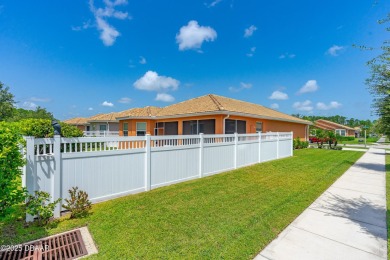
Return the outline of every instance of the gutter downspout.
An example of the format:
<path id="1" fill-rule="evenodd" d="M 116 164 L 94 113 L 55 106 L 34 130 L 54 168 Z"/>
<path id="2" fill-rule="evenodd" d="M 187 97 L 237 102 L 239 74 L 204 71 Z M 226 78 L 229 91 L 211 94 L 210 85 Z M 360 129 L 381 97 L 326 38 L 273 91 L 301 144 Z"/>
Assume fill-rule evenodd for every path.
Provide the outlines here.
<path id="1" fill-rule="evenodd" d="M 221 134 L 225 134 L 225 120 L 229 118 L 230 116 L 230 114 L 227 115 L 227 116 L 223 118 L 223 133 Z"/>

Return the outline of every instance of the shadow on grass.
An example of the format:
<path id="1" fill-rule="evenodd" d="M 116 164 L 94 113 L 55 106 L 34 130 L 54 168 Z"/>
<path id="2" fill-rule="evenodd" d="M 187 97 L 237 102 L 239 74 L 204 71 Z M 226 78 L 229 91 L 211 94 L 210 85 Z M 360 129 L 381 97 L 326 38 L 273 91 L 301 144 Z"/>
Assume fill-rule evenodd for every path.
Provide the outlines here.
<path id="1" fill-rule="evenodd" d="M 44 226 L 39 226 L 36 222 L 26 223 L 24 211 L 22 206 L 14 206 L 6 216 L 0 218 L 0 245 L 13 245 L 25 242 L 27 237 L 29 241 L 30 240 L 34 240 L 38 238 L 44 237 L 48 235 L 48 229 L 56 228 L 59 222 L 58 220 L 54 220 Z M 19 239 L 23 237 L 23 240 Z"/>

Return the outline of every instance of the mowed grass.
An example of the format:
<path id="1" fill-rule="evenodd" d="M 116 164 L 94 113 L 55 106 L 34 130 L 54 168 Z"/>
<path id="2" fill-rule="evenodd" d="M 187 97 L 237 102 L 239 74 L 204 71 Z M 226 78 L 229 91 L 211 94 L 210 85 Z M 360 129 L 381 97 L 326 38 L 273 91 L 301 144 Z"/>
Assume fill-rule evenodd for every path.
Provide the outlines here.
<path id="1" fill-rule="evenodd" d="M 1 235 L 0 244 L 8 244 L 21 242 L 87 225 L 98 247 L 99 254 L 90 257 L 94 259 L 153 259 L 157 258 L 172 259 L 193 259 L 198 258 L 213 259 L 217 258 L 232 259 L 248 259 L 253 257 L 270 242 L 340 176 L 364 153 L 360 152 L 311 149 L 294 151 L 294 157 L 268 162 L 162 188 L 93 205 L 92 214 L 82 219 L 68 220 L 66 216 L 50 228 L 44 229 L 33 226 L 23 227 L 22 216 L 16 221 L 17 211 L 12 218 L 4 219 L 0 227 Z"/>
<path id="2" fill-rule="evenodd" d="M 387 242 L 388 240 L 387 246 L 388 250 L 387 251 L 388 255 L 388 259 L 390 259 L 390 234 L 389 236 L 390 228 L 390 155 L 386 155 L 386 193 L 387 211 L 387 218 L 386 216 L 387 224 L 387 237 L 388 235 Z"/>
<path id="3" fill-rule="evenodd" d="M 342 141 L 339 143 L 344 144 L 364 144 L 364 138 L 365 140 L 364 136 L 363 137 L 357 138 L 356 138 L 352 141 Z M 377 137 L 367 137 L 366 142 L 367 144 L 371 144 L 376 142 L 380 139 Z M 359 140 L 362 140 L 360 143 Z"/>

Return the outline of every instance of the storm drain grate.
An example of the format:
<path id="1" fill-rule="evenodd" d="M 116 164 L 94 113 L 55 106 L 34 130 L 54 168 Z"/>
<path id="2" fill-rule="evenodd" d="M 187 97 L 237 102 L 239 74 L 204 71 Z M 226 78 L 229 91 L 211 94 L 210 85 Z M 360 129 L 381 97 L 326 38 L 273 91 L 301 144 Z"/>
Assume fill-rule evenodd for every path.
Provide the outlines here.
<path id="1" fill-rule="evenodd" d="M 12 260 L 54 260 L 63 260 L 74 259 L 88 254 L 81 235 L 80 230 L 77 230 L 46 238 L 33 242 L 15 246 L 11 246 L 0 252 L 0 260 Z"/>

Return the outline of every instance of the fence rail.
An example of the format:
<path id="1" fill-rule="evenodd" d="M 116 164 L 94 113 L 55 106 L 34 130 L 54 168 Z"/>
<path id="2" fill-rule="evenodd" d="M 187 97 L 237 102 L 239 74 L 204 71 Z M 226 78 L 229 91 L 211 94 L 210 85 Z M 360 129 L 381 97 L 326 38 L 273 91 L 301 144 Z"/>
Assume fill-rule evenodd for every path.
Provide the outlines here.
<path id="1" fill-rule="evenodd" d="M 45 191 L 51 194 L 53 200 L 68 197 L 68 190 L 72 187 L 77 186 L 88 193 L 92 202 L 97 202 L 128 194 L 146 191 L 154 188 L 205 176 L 261 162 L 292 156 L 292 147 L 293 135 L 291 131 L 287 133 L 261 133 L 257 134 L 195 135 L 160 136 L 124 137 L 120 136 L 98 137 L 62 138 L 58 136 L 51 138 L 35 139 L 31 137 L 26 137 L 26 155 L 27 163 L 24 170 L 23 182 L 30 193 L 39 190 Z M 61 204 L 55 210 L 55 217 L 60 216 Z"/>
<path id="2" fill-rule="evenodd" d="M 119 131 L 103 131 L 98 130 L 94 131 L 83 131 L 84 135 L 84 136 L 89 137 L 102 137 L 115 136 L 119 136 Z"/>

